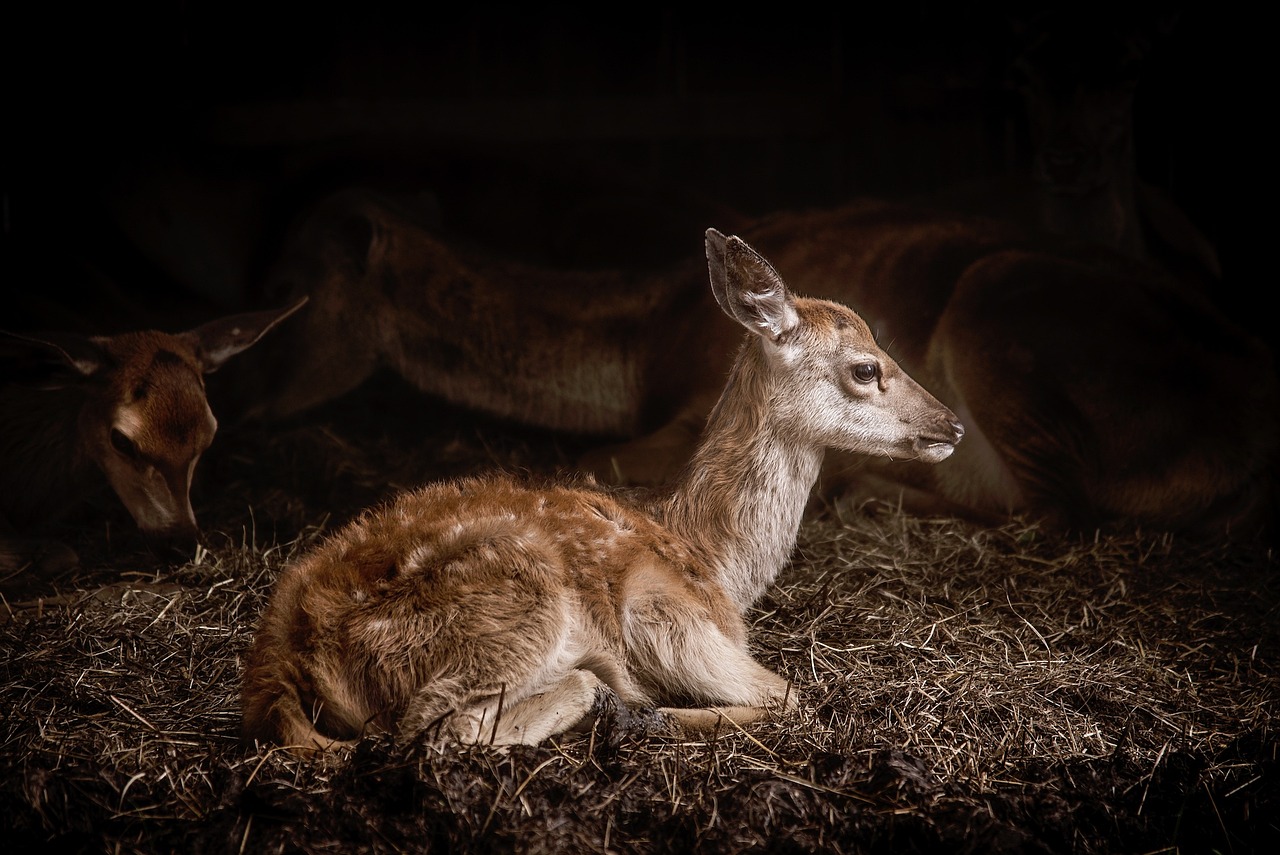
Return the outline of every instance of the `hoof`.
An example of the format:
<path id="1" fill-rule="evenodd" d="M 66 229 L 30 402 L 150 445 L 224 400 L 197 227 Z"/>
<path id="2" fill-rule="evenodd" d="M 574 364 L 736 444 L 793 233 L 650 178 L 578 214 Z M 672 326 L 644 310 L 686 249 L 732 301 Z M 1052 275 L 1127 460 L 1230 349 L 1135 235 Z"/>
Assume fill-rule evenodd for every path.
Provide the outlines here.
<path id="1" fill-rule="evenodd" d="M 607 744 L 614 748 L 629 740 L 641 740 L 674 730 L 669 718 L 653 707 L 629 707 L 610 687 L 602 686 L 597 692 L 592 709 L 585 720 L 592 722 Z"/>

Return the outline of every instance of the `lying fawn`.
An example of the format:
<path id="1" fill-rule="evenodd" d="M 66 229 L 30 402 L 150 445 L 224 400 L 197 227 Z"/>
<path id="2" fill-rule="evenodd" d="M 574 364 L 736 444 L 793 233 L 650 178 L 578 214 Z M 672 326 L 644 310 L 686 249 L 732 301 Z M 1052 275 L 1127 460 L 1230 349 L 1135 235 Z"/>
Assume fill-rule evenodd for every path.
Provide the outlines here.
<path id="1" fill-rule="evenodd" d="M 55 572 L 79 561 L 71 548 L 52 540 L 27 536 L 64 516 L 106 481 L 145 535 L 157 541 L 194 542 L 199 531 L 189 496 L 196 464 L 213 439 L 217 424 L 206 399 L 204 376 L 250 346 L 307 302 L 305 297 L 284 309 L 232 315 L 177 334 L 148 330 L 105 336 L 86 336 L 70 333 L 4 333 L 0 341 L 10 356 L 0 394 L 0 568 L 7 576 L 24 569 Z"/>
<path id="2" fill-rule="evenodd" d="M 796 705 L 787 681 L 752 659 L 743 615 L 775 579 L 794 548 L 802 513 L 827 448 L 935 463 L 948 457 L 965 432 L 953 413 L 909 377 L 876 343 L 864 320 L 841 304 L 793 296 L 772 266 L 741 239 L 706 231 L 707 265 L 716 302 L 748 334 L 691 461 L 669 493 L 639 503 L 587 483 L 534 487 L 499 474 L 429 485 L 367 512 L 284 571 L 258 629 L 243 682 L 244 736 L 307 753 L 357 739 L 371 729 L 411 735 L 436 728 L 447 743 L 533 744 L 575 726 L 610 689 L 627 705 L 660 705 L 668 721 L 694 731 L 715 727 L 723 717 L 742 725 Z"/>

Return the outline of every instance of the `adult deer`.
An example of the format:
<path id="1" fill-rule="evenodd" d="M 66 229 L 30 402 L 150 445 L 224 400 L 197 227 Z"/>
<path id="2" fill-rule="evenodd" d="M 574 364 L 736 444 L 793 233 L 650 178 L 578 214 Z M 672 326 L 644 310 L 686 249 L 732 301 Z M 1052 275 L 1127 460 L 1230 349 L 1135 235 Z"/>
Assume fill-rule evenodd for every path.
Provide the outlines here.
<path id="1" fill-rule="evenodd" d="M 1267 347 L 1230 322 L 1201 292 L 1160 270 L 1106 249 L 995 220 L 862 199 L 840 208 L 781 213 L 736 232 L 782 268 L 801 292 L 856 306 L 893 358 L 958 414 L 970 433 L 946 468 L 833 453 L 824 468 L 821 491 L 832 498 L 900 500 L 909 511 L 997 521 L 1018 513 L 1067 530 L 1119 524 L 1210 534 L 1251 534 L 1270 521 L 1278 443 L 1277 380 Z M 412 210 L 374 194 L 355 190 L 332 197 L 300 225 L 272 280 L 280 294 L 310 293 L 314 307 L 253 354 L 235 385 L 252 392 L 259 418 L 285 417 L 353 389 L 380 367 L 391 368 L 424 392 L 532 426 L 625 439 L 591 454 L 583 463 L 605 479 L 640 484 L 663 483 L 687 460 L 736 350 L 737 333 L 700 284 L 700 260 L 653 275 L 575 272 L 512 263 L 444 241 L 416 220 Z"/>
<path id="2" fill-rule="evenodd" d="M 436 726 L 445 741 L 533 744 L 571 727 L 589 713 L 606 686 L 628 705 L 683 704 L 715 708 L 661 708 L 674 722 L 694 730 L 713 727 L 724 717 L 742 725 L 796 705 L 787 680 L 758 664 L 748 650 L 744 613 L 773 582 L 793 550 L 801 517 L 827 448 L 935 463 L 949 457 L 964 431 L 957 418 L 896 365 L 856 313 L 836 303 L 793 296 L 771 265 L 742 240 L 706 232 L 706 257 L 715 301 L 747 335 L 693 457 L 669 494 L 640 503 L 586 483 L 533 487 L 501 474 L 428 485 L 366 513 L 284 571 L 259 628 L 243 682 L 244 736 L 308 752 L 358 738 L 369 729 L 413 734 Z"/>
<path id="3" fill-rule="evenodd" d="M 1138 169 L 1135 101 L 1151 54 L 1175 24 L 1154 14 L 1109 9 L 1100 17 L 1083 10 L 1057 11 L 1014 23 L 1020 45 L 1006 80 L 1022 99 L 1031 148 L 1029 170 L 967 182 L 932 195 L 930 201 L 970 212 L 1034 224 L 1050 233 L 1106 246 L 1130 257 L 1157 264 L 1206 288 L 1222 279 L 1222 271 L 1216 248 L 1166 191 L 1143 178 Z"/>
<path id="4" fill-rule="evenodd" d="M 30 535 L 68 513 L 99 487 L 109 485 L 144 534 L 152 540 L 195 543 L 199 528 L 188 496 L 197 462 L 214 437 L 217 424 L 206 399 L 204 376 L 254 344 L 303 305 L 305 297 L 282 309 L 232 315 L 177 334 L 147 329 L 108 336 L 87 336 L 70 333 L 2 333 L 0 343 L 6 353 L 4 382 L 0 387 L 0 570 L 7 576 L 24 569 L 51 572 L 74 565 L 79 559 L 67 545 Z"/>

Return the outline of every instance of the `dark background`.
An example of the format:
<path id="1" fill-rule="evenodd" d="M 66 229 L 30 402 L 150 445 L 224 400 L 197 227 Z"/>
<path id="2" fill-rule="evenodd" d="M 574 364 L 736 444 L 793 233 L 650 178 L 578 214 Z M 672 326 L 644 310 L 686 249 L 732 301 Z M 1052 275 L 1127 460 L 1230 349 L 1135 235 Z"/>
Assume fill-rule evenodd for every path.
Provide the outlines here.
<path id="1" fill-rule="evenodd" d="M 261 301 L 256 288 L 287 224 L 310 200 L 349 180 L 432 193 L 444 225 L 508 251 L 563 264 L 654 263 L 700 251 L 701 231 L 723 206 L 750 215 L 869 196 L 929 194 L 962 180 L 1025 170 L 1030 150 L 1022 104 L 1007 85 L 1009 66 L 1039 16 L 1016 8 L 938 2 L 816 10 L 780 5 L 683 10 L 631 5 L 567 11 L 493 5 L 453 9 L 383 3 L 237 3 L 58 6 L 11 18 L 5 28 L 4 279 L 10 316 L 0 326 L 123 327 L 136 321 L 184 323 Z M 1219 301 L 1254 331 L 1272 336 L 1253 296 L 1272 276 L 1262 261 L 1258 210 L 1270 208 L 1270 171 L 1248 153 L 1270 110 L 1260 54 L 1250 51 L 1260 25 L 1213 4 L 1149 7 L 1140 12 L 1071 4 L 1053 20 L 1084 32 L 1141 29 L 1153 37 L 1135 103 L 1136 165 L 1141 178 L 1168 192 L 1217 248 L 1224 270 Z"/>

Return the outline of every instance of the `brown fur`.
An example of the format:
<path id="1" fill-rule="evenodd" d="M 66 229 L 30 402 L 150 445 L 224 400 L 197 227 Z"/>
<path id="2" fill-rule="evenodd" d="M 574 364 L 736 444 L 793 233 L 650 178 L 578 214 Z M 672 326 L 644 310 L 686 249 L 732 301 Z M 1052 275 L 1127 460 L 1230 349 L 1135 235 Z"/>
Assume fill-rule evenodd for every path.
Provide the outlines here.
<path id="1" fill-rule="evenodd" d="M 902 501 L 909 510 L 996 521 L 1022 513 L 1054 526 L 1083 529 L 1114 523 L 1209 534 L 1253 534 L 1270 521 L 1277 445 L 1277 383 L 1268 348 L 1227 320 L 1201 293 L 1160 270 L 1101 248 L 970 216 L 866 200 L 839 208 L 777 214 L 740 233 L 787 271 L 798 290 L 857 306 L 889 353 L 964 419 L 971 436 L 948 467 L 934 468 L 833 453 L 823 475 L 821 491 L 834 499 Z M 257 390 L 258 416 L 285 416 L 355 388 L 378 366 L 390 366 L 425 392 L 532 425 L 627 438 L 587 456 L 582 463 L 606 481 L 663 484 L 687 461 L 733 357 L 738 333 L 698 283 L 699 264 L 682 265 L 652 277 L 583 273 L 504 263 L 444 243 L 391 200 L 356 190 L 330 199 L 299 228 L 272 281 L 282 294 L 309 293 L 317 303 L 303 323 L 268 341 L 251 373 L 269 387 Z"/>
<path id="2" fill-rule="evenodd" d="M 244 736 L 306 752 L 359 738 L 369 730 L 436 735 L 449 742 L 535 743 L 573 726 L 587 715 L 606 685 L 629 705 L 664 704 L 667 717 L 690 729 L 713 727 L 724 718 L 743 724 L 796 705 L 786 680 L 758 664 L 748 651 L 744 613 L 774 580 L 794 546 L 800 518 L 826 448 L 936 462 L 948 456 L 963 433 L 953 414 L 913 381 L 876 345 L 866 323 L 844 306 L 792 296 L 770 265 L 742 241 L 710 230 L 706 254 L 716 300 L 749 334 L 693 458 L 671 492 L 641 504 L 588 484 L 533 487 L 502 474 L 428 485 L 371 510 L 284 571 L 262 620 L 248 662 L 243 686 Z"/>
<path id="3" fill-rule="evenodd" d="M 17 537 L 17 531 L 33 532 L 60 518 L 106 482 L 129 511 L 142 532 L 152 538 L 194 542 L 199 529 L 188 497 L 196 463 L 215 437 L 216 422 L 206 399 L 204 376 L 250 346 L 303 303 L 301 299 L 288 309 L 230 316 L 178 334 L 150 330 L 92 337 L 66 333 L 3 334 L 5 347 L 13 351 L 0 392 L 0 566 L 7 573 L 45 562 L 47 571 L 76 562 L 76 555 L 63 545 Z"/>

